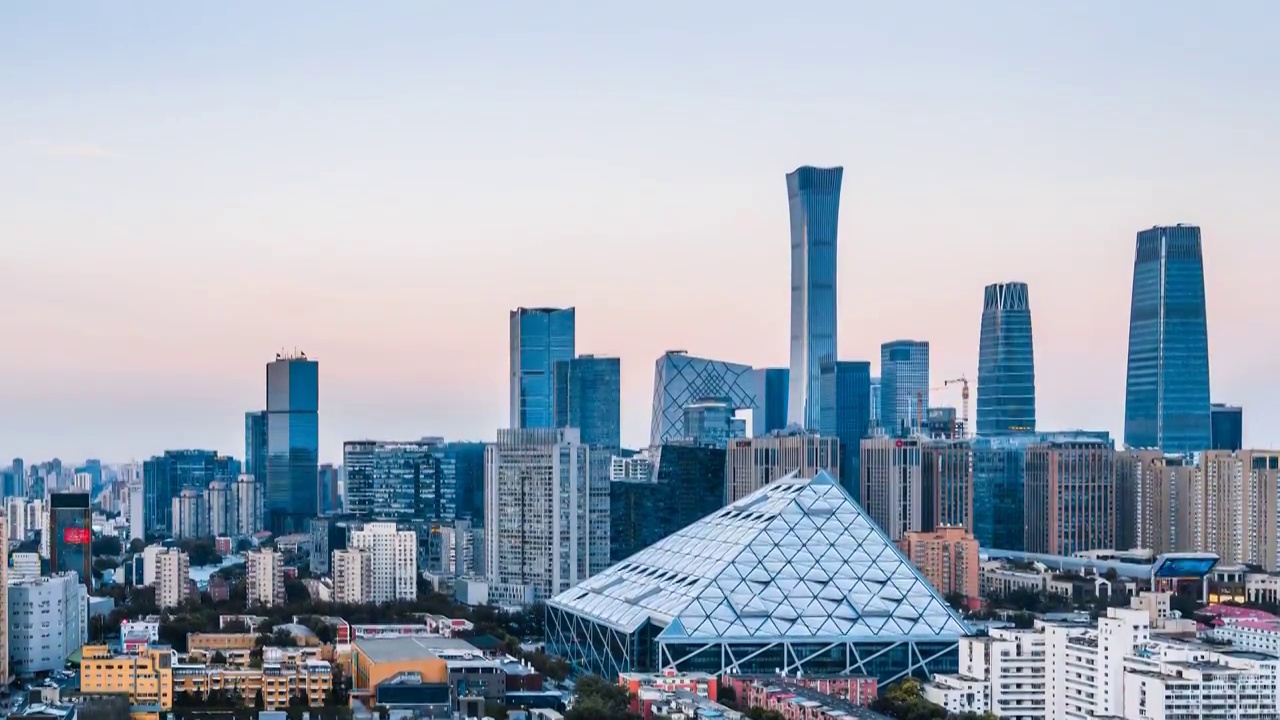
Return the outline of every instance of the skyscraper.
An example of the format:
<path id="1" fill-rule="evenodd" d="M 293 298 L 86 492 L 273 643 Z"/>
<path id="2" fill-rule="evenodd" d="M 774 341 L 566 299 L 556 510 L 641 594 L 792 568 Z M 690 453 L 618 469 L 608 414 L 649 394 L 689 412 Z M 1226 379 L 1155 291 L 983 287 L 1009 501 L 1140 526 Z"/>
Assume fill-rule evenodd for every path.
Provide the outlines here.
<path id="1" fill-rule="evenodd" d="M 853 498 L 860 497 L 860 442 L 868 433 L 871 409 L 870 388 L 870 363 L 863 361 L 827 361 L 820 367 L 819 416 L 819 433 L 824 436 L 837 438 L 840 443 L 840 457 L 839 482 Z"/>
<path id="2" fill-rule="evenodd" d="M 1031 315 L 1027 284 L 1020 282 L 990 284 L 985 288 L 981 324 L 977 394 L 977 431 L 979 435 L 1030 432 L 1035 431 L 1035 378 Z"/>
<path id="3" fill-rule="evenodd" d="M 789 368 L 761 368 L 753 371 L 757 384 L 755 393 L 757 405 L 753 412 L 753 422 L 752 435 L 761 435 L 784 429 L 787 423 L 789 392 Z"/>
<path id="4" fill-rule="evenodd" d="M 596 448 L 620 448 L 620 360 L 615 357 L 597 357 L 591 354 L 574 358 L 554 361 L 553 366 L 553 421 L 556 428 L 574 427 L 581 431 L 581 442 Z"/>
<path id="5" fill-rule="evenodd" d="M 510 311 L 510 424 L 513 429 L 554 428 L 553 370 L 555 361 L 569 360 L 575 357 L 575 308 L 522 308 Z"/>
<path id="6" fill-rule="evenodd" d="M 347 509 L 350 514 L 363 519 L 396 521 L 453 519 L 439 517 L 443 497 L 441 462 L 436 455 L 437 445 L 429 440 L 406 442 L 368 441 L 346 441 L 343 450 L 343 463 L 347 473 Z M 450 488 L 449 497 L 451 502 L 454 494 Z"/>
<path id="7" fill-rule="evenodd" d="M 300 355 L 280 355 L 266 367 L 267 403 L 266 413 L 267 427 L 266 481 L 264 491 L 264 504 L 268 529 L 275 534 L 307 531 L 310 519 L 318 514 L 318 363 Z"/>
<path id="8" fill-rule="evenodd" d="M 51 493 L 50 498 L 49 523 L 50 543 L 50 570 L 53 574 L 74 571 L 90 593 L 93 588 L 91 545 L 92 541 L 92 514 L 89 495 L 85 493 Z"/>
<path id="9" fill-rule="evenodd" d="M 1047 441 L 1027 446 L 1025 458 L 1025 528 L 1024 547 L 1027 552 L 1066 555 L 1092 550 L 1116 548 L 1116 506 L 1115 502 L 1116 454 L 1110 441 L 1081 439 L 1074 441 Z"/>
<path id="10" fill-rule="evenodd" d="M 253 476 L 261 485 L 266 483 L 267 429 L 266 411 L 252 411 L 245 414 L 245 444 L 243 472 Z"/>
<path id="11" fill-rule="evenodd" d="M 647 450 L 646 458 L 654 470 L 637 478 L 621 478 L 610 481 L 610 548 L 611 562 L 619 562 L 719 509 L 724 506 L 726 452 L 725 448 L 679 444 L 668 444 Z"/>
<path id="12" fill-rule="evenodd" d="M 788 421 L 816 431 L 819 422 L 818 400 L 821 362 L 835 360 L 837 348 L 837 237 L 839 206 L 843 167 L 821 168 L 802 166 L 786 176 L 790 214 L 791 278 L 790 390 L 788 405 Z"/>
<path id="13" fill-rule="evenodd" d="M 1236 451 L 1242 449 L 1242 407 L 1217 403 L 1212 403 L 1211 408 L 1211 449 Z"/>
<path id="14" fill-rule="evenodd" d="M 686 437 L 683 421 L 685 407 L 692 403 L 712 398 L 723 399 L 737 409 L 749 409 L 753 411 L 753 435 L 763 434 L 764 413 L 759 412 L 760 405 L 757 393 L 762 384 L 756 372 L 750 366 L 692 356 L 683 350 L 670 350 L 659 357 L 655 364 L 650 446 L 656 446 Z"/>
<path id="15" fill-rule="evenodd" d="M 881 344 L 881 365 L 880 406 L 881 427 L 891 436 L 907 434 L 919 430 L 928 414 L 930 386 L 930 350 L 928 341 L 898 340 Z"/>
<path id="16" fill-rule="evenodd" d="M 1173 453 L 1201 452 L 1211 445 L 1211 423 L 1205 291 L 1200 227 L 1178 225 L 1170 227 L 1155 227 L 1138 233 L 1133 277 L 1127 369 L 1124 444 L 1134 448 L 1157 448 Z"/>

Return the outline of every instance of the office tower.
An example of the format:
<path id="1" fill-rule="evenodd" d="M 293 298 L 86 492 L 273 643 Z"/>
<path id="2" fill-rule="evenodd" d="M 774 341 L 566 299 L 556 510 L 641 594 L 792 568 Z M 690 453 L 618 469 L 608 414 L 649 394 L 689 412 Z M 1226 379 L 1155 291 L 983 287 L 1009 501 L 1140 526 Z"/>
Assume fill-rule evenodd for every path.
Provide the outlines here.
<path id="1" fill-rule="evenodd" d="M 1134 448 L 1157 448 L 1174 453 L 1199 452 L 1211 446 L 1211 429 L 1206 312 L 1200 227 L 1179 225 L 1171 227 L 1155 227 L 1138 233 L 1133 278 L 1126 390 L 1124 444 Z"/>
<path id="2" fill-rule="evenodd" d="M 1118 549 L 1143 548 L 1156 554 L 1194 551 L 1190 527 L 1191 495 L 1198 467 L 1193 457 L 1166 454 L 1158 450 L 1130 450 L 1117 453 L 1116 463 L 1118 507 L 1117 514 Z M 1132 499 L 1119 497 L 1132 487 Z"/>
<path id="3" fill-rule="evenodd" d="M 977 394 L 977 433 L 982 436 L 1008 433 L 1034 432 L 1035 428 L 1035 382 L 1032 325 L 1027 284 L 1020 282 L 990 284 L 985 288 L 981 324 Z"/>
<path id="4" fill-rule="evenodd" d="M 819 390 L 816 400 L 819 406 L 818 432 L 823 436 L 836 438 L 840 443 L 841 464 L 838 480 L 852 497 L 860 497 L 860 443 L 862 438 L 868 435 L 870 419 L 870 363 L 863 361 L 832 361 L 821 364 Z"/>
<path id="5" fill-rule="evenodd" d="M 235 484 L 234 488 L 235 522 L 235 535 L 253 535 L 263 529 L 263 507 L 261 493 L 261 485 L 252 474 L 245 473 L 240 475 Z"/>
<path id="6" fill-rule="evenodd" d="M 790 214 L 791 279 L 791 304 L 789 422 L 816 432 L 819 422 L 818 398 L 820 365 L 824 362 L 835 360 L 837 351 L 837 232 L 843 167 L 819 168 L 804 165 L 786 176 Z"/>
<path id="7" fill-rule="evenodd" d="M 575 358 L 575 308 L 525 308 L 521 307 L 510 312 L 510 423 L 512 428 L 554 428 L 553 370 L 555 362 Z"/>
<path id="8" fill-rule="evenodd" d="M 607 566 L 609 551 L 609 518 L 607 501 L 603 506 L 589 502 L 593 483 L 603 483 L 607 494 L 608 479 L 592 477 L 589 447 L 581 443 L 578 429 L 571 429 L 499 430 L 496 442 L 486 449 L 485 495 L 486 509 L 486 569 L 489 575 L 489 601 L 499 605 L 524 606 L 547 599 L 591 576 L 591 567 Z"/>
<path id="9" fill-rule="evenodd" d="M 797 471 L 800 477 L 811 477 L 823 470 L 835 477 L 840 472 L 840 443 L 838 438 L 824 436 L 792 427 L 768 435 L 732 441 L 728 444 L 725 477 L 725 504 L 733 503 L 776 480 Z"/>
<path id="10" fill-rule="evenodd" d="M 85 493 L 51 493 L 49 502 L 50 556 L 50 569 L 52 574 L 76 572 L 88 591 L 92 591 L 93 586 L 91 545 L 92 541 L 92 514 L 89 495 Z"/>
<path id="11" fill-rule="evenodd" d="M 16 677 L 31 677 L 36 674 L 64 670 L 69 657 L 88 640 L 88 593 L 76 574 L 67 573 L 15 582 L 7 586 L 9 622 L 6 627 L 9 652 L 9 669 Z"/>
<path id="12" fill-rule="evenodd" d="M 171 513 L 173 520 L 173 539 L 192 539 L 205 537 L 209 535 L 208 524 L 208 508 L 204 494 L 192 488 L 183 489 L 172 501 Z"/>
<path id="13" fill-rule="evenodd" d="M 620 477 L 610 482 L 610 549 L 611 563 L 621 561 L 723 507 L 726 457 L 726 450 L 722 447 L 697 446 L 684 444 L 669 444 L 649 449 L 642 467 L 648 472 L 637 470 L 632 477 Z"/>
<path id="14" fill-rule="evenodd" d="M 360 518 L 399 521 L 440 519 L 453 505 L 454 493 L 452 488 L 448 489 L 449 502 L 445 502 L 441 463 L 436 454 L 437 443 L 430 439 L 419 441 L 404 442 L 386 441 L 351 441 L 343 444 L 343 462 L 347 475 L 347 504 L 350 514 Z"/>
<path id="15" fill-rule="evenodd" d="M 341 549 L 332 551 L 332 571 L 334 583 L 333 602 L 337 604 L 363 605 L 371 602 L 373 577 L 372 558 L 370 551 L 355 549 Z"/>
<path id="16" fill-rule="evenodd" d="M 155 553 L 155 594 L 157 606 L 162 609 L 176 607 L 182 604 L 187 595 L 187 582 L 190 576 L 190 564 L 188 555 L 177 548 L 164 548 Z"/>
<path id="17" fill-rule="evenodd" d="M 1026 552 L 1068 555 L 1091 550 L 1114 549 L 1116 536 L 1115 480 L 1116 453 L 1110 441 L 1080 439 L 1075 441 L 1053 440 L 1033 443 L 1026 448 L 1024 498 L 1026 532 L 1024 544 Z"/>
<path id="18" fill-rule="evenodd" d="M 7 685 L 9 677 L 9 637 L 10 629 L 8 615 L 8 571 L 9 559 L 7 518 L 0 515 L 0 631 L 0 664 L 0 681 Z"/>
<path id="19" fill-rule="evenodd" d="M 306 531 L 308 521 L 318 514 L 318 363 L 302 355 L 280 355 L 266 366 L 267 406 L 266 410 L 267 432 L 266 481 L 264 489 L 264 504 L 268 529 L 276 535 Z"/>
<path id="20" fill-rule="evenodd" d="M 267 431 L 267 413 L 263 411 L 252 411 L 245 414 L 245 436 L 244 465 L 243 472 L 251 475 L 260 483 L 266 483 Z"/>
<path id="21" fill-rule="evenodd" d="M 1242 449 L 1242 407 L 1217 403 L 1212 403 L 1211 408 L 1211 438 L 1210 449 L 1219 450 L 1237 451 Z"/>
<path id="22" fill-rule="evenodd" d="M 861 505 L 892 541 L 897 542 L 907 533 L 925 531 L 928 517 L 925 509 L 928 504 L 923 482 L 921 440 L 915 437 L 898 439 L 877 436 L 863 439 L 860 444 L 862 481 Z"/>
<path id="23" fill-rule="evenodd" d="M 331 571 L 330 562 L 333 551 L 347 549 L 350 530 L 362 528 L 365 522 L 351 517 L 327 516 L 313 519 L 310 523 L 311 551 L 309 560 L 310 570 L 313 576 L 329 575 Z"/>
<path id="24" fill-rule="evenodd" d="M 580 357 L 554 361 L 552 368 L 553 424 L 555 428 L 580 428 L 582 442 L 594 448 L 617 449 L 620 445 L 620 360 L 615 357 L 597 357 L 593 355 L 584 355 Z"/>
<path id="25" fill-rule="evenodd" d="M 981 597 L 979 585 L 979 545 L 970 532 L 961 527 L 943 526 L 928 532 L 907 532 L 897 542 L 898 548 L 940 594 L 947 595 L 955 594 L 974 599 Z"/>
<path id="26" fill-rule="evenodd" d="M 946 527 L 960 527 L 972 534 L 974 527 L 973 460 L 972 445 L 968 440 L 944 440 L 935 439 L 922 442 L 921 452 L 922 486 L 925 498 L 923 527 L 926 531 Z"/>
<path id="27" fill-rule="evenodd" d="M 881 425 L 890 436 L 902 436 L 917 432 L 928 414 L 930 383 L 929 343 L 924 341 L 899 340 L 881 344 L 881 399 L 880 403 Z"/>
<path id="28" fill-rule="evenodd" d="M 172 516 L 173 502 L 185 488 L 202 493 L 216 480 L 234 482 L 240 471 L 240 463 L 235 458 L 220 455 L 212 450 L 188 449 L 165 451 L 163 455 L 154 457 L 142 463 L 141 511 L 145 534 L 158 535 L 174 533 L 174 520 Z"/>
<path id="29" fill-rule="evenodd" d="M 456 518 L 470 520 L 473 526 L 481 526 L 485 525 L 484 500 L 485 445 L 481 442 L 449 442 L 437 446 L 434 450 L 436 457 L 440 460 L 444 487 L 454 489 Z"/>
<path id="30" fill-rule="evenodd" d="M 210 484 L 205 496 L 209 517 L 207 528 L 208 534 L 215 537 L 236 535 L 236 515 L 237 505 L 234 500 L 234 494 L 229 484 L 221 479 Z"/>
<path id="31" fill-rule="evenodd" d="M 790 368 L 761 368 L 752 371 L 755 387 L 754 394 L 758 404 L 753 411 L 752 435 L 762 435 L 786 428 L 788 419 L 789 383 Z"/>
<path id="32" fill-rule="evenodd" d="M 956 409 L 952 407 L 930 407 L 926 415 L 925 424 L 920 433 L 926 438 L 937 439 L 957 439 L 963 437 L 965 433 L 962 420 L 958 419 Z"/>
<path id="33" fill-rule="evenodd" d="M 650 446 L 657 446 L 686 437 L 684 425 L 684 408 L 692 403 L 709 398 L 722 398 L 737 410 L 751 410 L 753 415 L 753 435 L 760 435 L 765 421 L 764 413 L 760 413 L 757 392 L 759 385 L 758 377 L 750 366 L 690 356 L 683 349 L 665 352 L 656 362 L 655 367 Z"/>
<path id="34" fill-rule="evenodd" d="M 881 377 L 872 377 L 870 380 L 870 413 L 869 426 L 873 431 L 882 427 L 881 420 Z"/>
<path id="35" fill-rule="evenodd" d="M 418 537 L 412 530 L 399 530 L 395 522 L 372 522 L 350 533 L 349 548 L 367 551 L 370 555 L 372 582 L 369 593 L 369 602 L 379 604 L 397 600 L 414 600 L 417 596 Z"/>
<path id="36" fill-rule="evenodd" d="M 319 479 L 319 485 L 318 489 L 320 514 L 329 514 L 339 512 L 341 508 L 339 493 L 339 469 L 330 464 L 321 464 L 318 469 Z"/>
<path id="37" fill-rule="evenodd" d="M 746 437 L 745 422 L 736 417 L 736 409 L 726 400 L 713 398 L 696 401 L 685 406 L 683 418 L 686 439 L 696 445 L 725 449 L 729 440 Z"/>
<path id="38" fill-rule="evenodd" d="M 14 458 L 10 467 L 11 471 L 22 489 L 21 494 L 31 498 L 27 478 L 27 470 L 23 458 Z"/>
<path id="39" fill-rule="evenodd" d="M 285 601 L 284 571 L 283 554 L 273 549 L 260 549 L 246 553 L 247 606 L 252 607 L 257 606 L 270 607 L 283 605 Z"/>
<path id="40" fill-rule="evenodd" d="M 1277 548 L 1277 494 L 1280 489 L 1280 451 L 1244 450 L 1238 452 L 1212 451 L 1201 453 L 1198 466 L 1187 500 L 1191 551 L 1219 554 L 1221 565 L 1256 564 L 1271 572 L 1277 571 L 1280 558 Z"/>

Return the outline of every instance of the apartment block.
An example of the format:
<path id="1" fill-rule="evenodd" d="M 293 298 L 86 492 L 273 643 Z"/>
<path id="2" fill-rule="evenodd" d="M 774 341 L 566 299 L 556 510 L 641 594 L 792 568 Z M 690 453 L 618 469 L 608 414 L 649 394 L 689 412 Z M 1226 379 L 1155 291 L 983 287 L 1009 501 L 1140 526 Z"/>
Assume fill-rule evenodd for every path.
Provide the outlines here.
<path id="1" fill-rule="evenodd" d="M 333 550 L 331 564 L 334 583 L 333 602 L 340 604 L 364 604 L 370 602 L 372 590 L 372 558 L 368 551 L 357 549 Z"/>
<path id="2" fill-rule="evenodd" d="M 961 527 L 940 527 L 931 532 L 910 532 L 905 534 L 897 542 L 899 548 L 909 560 L 939 592 L 945 595 L 954 593 L 975 599 L 980 597 L 979 546 L 972 534 Z"/>
<path id="3" fill-rule="evenodd" d="M 156 706 L 163 711 L 172 710 L 174 686 L 173 677 L 174 655 L 172 649 L 143 647 L 138 653 L 116 655 L 105 645 L 85 645 L 82 649 L 82 659 L 80 671 L 80 689 L 81 693 L 127 694 L 131 704 Z"/>
<path id="4" fill-rule="evenodd" d="M 285 601 L 283 554 L 273 549 L 262 549 L 246 553 L 247 602 L 249 606 L 260 605 L 266 607 L 283 605 Z"/>
<path id="5" fill-rule="evenodd" d="M 410 600 L 417 598 L 417 581 L 418 545 L 416 533 L 411 530 L 400 530 L 395 522 L 374 522 L 350 533 L 349 545 L 353 549 L 366 551 L 369 555 L 371 567 L 371 580 L 368 602 L 379 604 L 401 599 Z"/>
<path id="6" fill-rule="evenodd" d="M 176 548 L 168 548 L 155 553 L 156 578 L 155 582 L 157 606 L 161 608 L 170 608 L 180 606 L 187 597 L 187 582 L 190 576 L 189 556 Z"/>

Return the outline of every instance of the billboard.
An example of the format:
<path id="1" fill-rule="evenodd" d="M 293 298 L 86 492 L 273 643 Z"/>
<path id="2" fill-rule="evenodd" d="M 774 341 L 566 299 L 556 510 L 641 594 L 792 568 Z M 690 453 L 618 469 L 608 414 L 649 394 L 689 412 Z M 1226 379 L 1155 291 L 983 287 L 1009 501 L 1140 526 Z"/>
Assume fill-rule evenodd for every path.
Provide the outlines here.
<path id="1" fill-rule="evenodd" d="M 68 544 L 81 545 L 86 545 L 91 544 L 92 540 L 91 535 L 92 531 L 88 528 L 72 527 L 66 527 L 63 531 L 63 541 Z"/>
<path id="2" fill-rule="evenodd" d="M 1168 553 L 1158 557 L 1154 566 L 1153 577 L 1160 579 L 1197 579 L 1202 578 L 1210 573 L 1219 560 L 1219 556 L 1209 553 Z"/>

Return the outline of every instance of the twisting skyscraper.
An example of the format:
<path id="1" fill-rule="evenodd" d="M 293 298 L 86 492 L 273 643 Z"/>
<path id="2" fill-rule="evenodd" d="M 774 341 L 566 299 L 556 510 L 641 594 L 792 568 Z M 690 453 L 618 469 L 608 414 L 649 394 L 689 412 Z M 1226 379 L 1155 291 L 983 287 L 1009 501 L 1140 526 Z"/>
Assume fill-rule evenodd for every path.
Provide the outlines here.
<path id="1" fill-rule="evenodd" d="M 1127 368 L 1124 443 L 1133 448 L 1158 448 L 1172 453 L 1199 452 L 1211 445 L 1211 421 L 1206 312 L 1200 227 L 1178 225 L 1170 227 L 1155 227 L 1138 233 L 1133 279 Z"/>
<path id="2" fill-rule="evenodd" d="M 1010 433 L 1031 432 L 1035 431 L 1035 380 L 1032 326 L 1027 284 L 1019 282 L 990 284 L 985 288 L 981 327 L 977 393 L 977 433 L 984 436 Z"/>
<path id="3" fill-rule="evenodd" d="M 790 211 L 791 257 L 791 335 L 788 413 L 788 421 L 816 431 L 819 423 L 820 370 L 822 363 L 837 360 L 837 232 L 843 167 L 819 168 L 804 165 L 786 176 Z"/>

